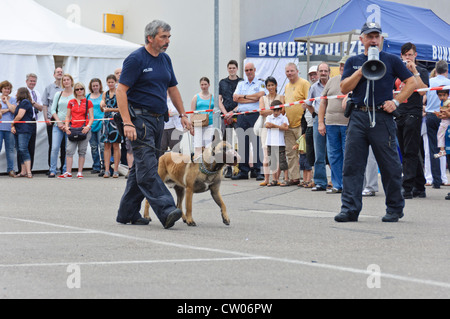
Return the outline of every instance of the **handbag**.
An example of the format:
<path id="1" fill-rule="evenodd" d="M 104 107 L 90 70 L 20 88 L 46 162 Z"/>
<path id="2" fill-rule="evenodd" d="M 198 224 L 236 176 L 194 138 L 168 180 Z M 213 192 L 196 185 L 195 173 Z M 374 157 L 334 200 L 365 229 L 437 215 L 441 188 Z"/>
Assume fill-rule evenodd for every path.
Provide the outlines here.
<path id="1" fill-rule="evenodd" d="M 77 142 L 86 140 L 87 136 L 87 134 L 82 133 L 82 131 L 84 128 L 85 127 L 75 128 L 71 127 L 70 129 L 71 133 L 68 137 L 69 140 L 73 142 Z"/>
<path id="2" fill-rule="evenodd" d="M 200 113 L 196 113 L 191 116 L 191 122 L 193 126 L 198 127 L 205 127 L 209 126 L 209 114 Z M 212 98 L 212 96 L 211 96 L 209 104 L 209 109 L 211 108 Z"/>
<path id="3" fill-rule="evenodd" d="M 298 151 L 303 154 L 306 153 L 307 150 L 306 141 L 305 135 L 303 135 L 299 138 L 298 143 L 299 146 Z"/>
<path id="4" fill-rule="evenodd" d="M 82 132 L 85 127 L 84 124 L 82 127 L 76 128 L 71 127 L 70 129 L 71 133 L 68 137 L 69 140 L 73 142 L 78 142 L 86 140 L 87 136 L 88 135 Z M 86 109 L 85 120 L 89 119 L 88 118 L 88 101 L 86 98 Z"/>
<path id="5" fill-rule="evenodd" d="M 259 136 L 261 132 L 261 129 L 263 129 L 263 121 L 264 121 L 262 116 L 260 115 L 255 123 L 255 124 L 253 128 L 255 135 Z"/>

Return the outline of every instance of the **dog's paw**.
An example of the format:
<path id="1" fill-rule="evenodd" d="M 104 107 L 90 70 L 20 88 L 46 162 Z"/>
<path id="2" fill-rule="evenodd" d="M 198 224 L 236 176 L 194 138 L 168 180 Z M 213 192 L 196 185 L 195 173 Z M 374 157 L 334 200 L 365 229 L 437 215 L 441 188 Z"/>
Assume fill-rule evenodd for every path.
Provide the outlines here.
<path id="1" fill-rule="evenodd" d="M 223 223 L 227 226 L 231 225 L 230 224 L 230 220 L 228 219 L 223 219 Z"/>
<path id="2" fill-rule="evenodd" d="M 197 226 L 195 222 L 193 220 L 189 221 L 187 219 L 186 224 L 190 227 L 196 227 Z"/>

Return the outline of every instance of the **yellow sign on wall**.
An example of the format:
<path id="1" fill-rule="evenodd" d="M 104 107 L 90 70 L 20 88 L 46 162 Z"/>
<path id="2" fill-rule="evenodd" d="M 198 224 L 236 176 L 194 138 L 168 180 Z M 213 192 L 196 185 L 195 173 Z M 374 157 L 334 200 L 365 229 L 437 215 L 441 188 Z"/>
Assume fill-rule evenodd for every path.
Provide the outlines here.
<path id="1" fill-rule="evenodd" d="M 108 14 L 104 14 L 104 21 L 103 32 L 109 33 L 122 34 L 124 33 L 124 16 L 122 15 Z"/>

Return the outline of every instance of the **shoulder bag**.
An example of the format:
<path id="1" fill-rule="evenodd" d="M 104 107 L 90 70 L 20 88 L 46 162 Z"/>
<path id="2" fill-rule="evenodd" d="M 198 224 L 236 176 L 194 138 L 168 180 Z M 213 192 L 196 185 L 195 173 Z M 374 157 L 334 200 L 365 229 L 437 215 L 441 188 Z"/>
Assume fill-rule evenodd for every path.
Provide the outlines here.
<path id="1" fill-rule="evenodd" d="M 69 140 L 73 142 L 77 142 L 86 140 L 87 136 L 88 135 L 82 132 L 85 127 L 85 125 L 81 126 L 83 127 L 75 128 L 71 127 L 70 129 L 71 133 L 68 137 Z M 88 110 L 89 108 L 88 101 L 86 98 L 86 107 L 85 122 L 88 118 Z"/>
<path id="2" fill-rule="evenodd" d="M 196 113 L 191 116 L 191 122 L 194 127 L 205 127 L 209 126 L 209 114 L 197 113 Z M 212 94 L 210 100 L 209 105 L 209 109 L 211 108 L 212 100 Z"/>

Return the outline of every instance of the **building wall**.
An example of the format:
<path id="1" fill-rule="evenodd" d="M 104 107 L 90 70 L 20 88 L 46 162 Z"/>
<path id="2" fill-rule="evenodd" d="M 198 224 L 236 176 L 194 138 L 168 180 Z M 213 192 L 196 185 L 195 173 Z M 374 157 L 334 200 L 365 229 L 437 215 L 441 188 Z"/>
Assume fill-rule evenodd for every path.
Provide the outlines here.
<path id="1" fill-rule="evenodd" d="M 35 0 L 40 4 L 65 17 L 97 31 L 102 31 L 103 13 L 122 14 L 125 18 L 125 30 L 122 39 L 140 44 L 144 43 L 143 31 L 147 23 L 154 19 L 166 20 L 172 27 L 172 42 L 168 52 L 172 59 L 179 82 L 179 87 L 186 105 L 189 110 L 191 98 L 199 91 L 198 80 L 204 76 L 209 77 L 214 88 L 214 0 L 167 0 L 163 1 L 147 0 L 132 0 L 127 2 L 120 0 Z M 226 64 L 231 59 L 237 59 L 241 65 L 245 55 L 245 45 L 248 41 L 272 35 L 303 25 L 335 10 L 348 1 L 346 0 L 312 1 L 284 0 L 278 2 L 271 0 L 220 0 L 220 48 L 219 59 L 220 69 L 219 78 L 227 77 Z M 450 8 L 447 0 L 438 0 L 427 2 L 420 0 L 396 0 L 396 2 L 429 8 L 445 21 L 450 22 Z M 244 67 L 240 65 L 241 72 Z"/>

